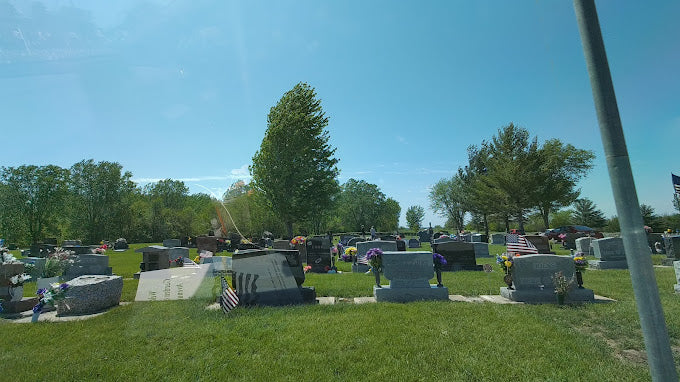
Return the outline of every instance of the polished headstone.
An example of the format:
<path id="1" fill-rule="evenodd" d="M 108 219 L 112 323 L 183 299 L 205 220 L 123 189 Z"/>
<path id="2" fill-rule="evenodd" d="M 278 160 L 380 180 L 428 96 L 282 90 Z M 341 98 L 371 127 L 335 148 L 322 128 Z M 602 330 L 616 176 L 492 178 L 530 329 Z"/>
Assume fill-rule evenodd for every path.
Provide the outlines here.
<path id="1" fill-rule="evenodd" d="M 389 286 L 373 287 L 374 296 L 378 302 L 406 302 L 424 300 L 448 300 L 448 288 L 429 284 L 429 280 L 434 277 L 434 268 L 431 252 L 414 251 L 412 252 L 394 251 L 383 252 L 382 259 L 382 266 L 384 277 L 390 281 Z"/>

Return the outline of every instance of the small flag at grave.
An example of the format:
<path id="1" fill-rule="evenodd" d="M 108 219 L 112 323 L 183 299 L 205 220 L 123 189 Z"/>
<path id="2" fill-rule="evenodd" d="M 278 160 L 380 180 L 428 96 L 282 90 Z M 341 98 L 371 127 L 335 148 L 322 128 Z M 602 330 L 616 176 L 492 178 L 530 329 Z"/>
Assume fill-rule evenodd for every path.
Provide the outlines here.
<path id="1" fill-rule="evenodd" d="M 239 299 L 236 293 L 228 284 L 225 278 L 223 276 L 221 280 L 222 281 L 223 291 L 220 300 L 220 304 L 223 311 L 226 315 L 228 313 L 238 305 Z"/>
<path id="2" fill-rule="evenodd" d="M 527 254 L 538 254 L 538 251 L 536 247 L 522 235 L 514 234 L 506 234 L 506 243 L 508 252 L 514 253 Z"/>
<path id="3" fill-rule="evenodd" d="M 675 192 L 680 194 L 680 177 L 673 174 L 671 174 L 672 176 L 672 181 Z"/>

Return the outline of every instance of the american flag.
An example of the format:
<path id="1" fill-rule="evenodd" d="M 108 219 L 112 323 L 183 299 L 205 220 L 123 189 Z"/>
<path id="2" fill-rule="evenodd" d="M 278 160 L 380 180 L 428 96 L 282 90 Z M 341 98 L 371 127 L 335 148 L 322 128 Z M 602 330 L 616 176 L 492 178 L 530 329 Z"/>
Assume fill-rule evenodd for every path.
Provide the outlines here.
<path id="1" fill-rule="evenodd" d="M 223 311 L 226 315 L 228 313 L 238 305 L 239 299 L 236 293 L 228 284 L 225 278 L 223 277 L 221 278 L 222 288 L 223 291 L 220 300 L 220 304 Z"/>
<path id="2" fill-rule="evenodd" d="M 507 250 L 512 253 L 529 254 L 538 254 L 538 251 L 536 247 L 522 235 L 514 234 L 507 234 L 506 237 Z"/>
<path id="3" fill-rule="evenodd" d="M 359 264 L 363 264 L 368 265 L 368 261 L 366 253 L 362 254 L 364 255 L 358 255 L 357 258 L 357 263 Z"/>
<path id="4" fill-rule="evenodd" d="M 672 180 L 675 192 L 680 194 L 680 177 L 673 174 L 671 174 L 672 176 Z"/>

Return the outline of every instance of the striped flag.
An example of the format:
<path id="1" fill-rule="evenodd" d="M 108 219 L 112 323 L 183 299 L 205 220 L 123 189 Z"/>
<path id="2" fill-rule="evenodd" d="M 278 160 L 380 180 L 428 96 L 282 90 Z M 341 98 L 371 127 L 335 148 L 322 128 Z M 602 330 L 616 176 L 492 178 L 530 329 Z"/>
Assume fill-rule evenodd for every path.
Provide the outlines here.
<path id="1" fill-rule="evenodd" d="M 363 264 L 368 265 L 368 261 L 366 253 L 362 254 L 364 255 L 358 255 L 357 257 L 357 261 L 355 261 L 359 264 Z"/>
<path id="2" fill-rule="evenodd" d="M 238 305 L 239 299 L 236 293 L 228 284 L 225 278 L 223 276 L 221 279 L 223 291 L 220 300 L 220 304 L 223 311 L 226 315 L 228 313 Z"/>
<path id="3" fill-rule="evenodd" d="M 680 194 L 680 177 L 673 174 L 671 174 L 672 176 L 672 181 L 675 192 Z"/>
<path id="4" fill-rule="evenodd" d="M 506 234 L 506 243 L 508 252 L 514 253 L 527 254 L 538 254 L 538 251 L 536 247 L 522 235 L 514 234 Z"/>

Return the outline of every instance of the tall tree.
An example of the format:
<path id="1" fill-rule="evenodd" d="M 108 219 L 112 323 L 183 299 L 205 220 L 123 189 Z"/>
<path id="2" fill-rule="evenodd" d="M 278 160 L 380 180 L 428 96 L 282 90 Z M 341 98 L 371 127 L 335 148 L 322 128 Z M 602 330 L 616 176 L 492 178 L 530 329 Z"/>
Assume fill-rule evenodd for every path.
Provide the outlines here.
<path id="1" fill-rule="evenodd" d="M 549 228 L 549 216 L 552 211 L 569 205 L 576 200 L 580 192 L 576 187 L 577 182 L 593 167 L 594 152 L 587 150 L 577 149 L 570 144 L 564 144 L 558 139 L 550 139 L 543 144 L 538 153 L 540 166 L 536 175 L 540 181 L 536 186 L 536 204 L 543 219 L 544 229 Z"/>
<path id="2" fill-rule="evenodd" d="M 644 204 L 640 204 L 640 210 L 644 223 L 651 228 L 654 232 L 658 232 L 663 228 L 661 219 L 659 217 L 651 206 Z"/>
<path id="3" fill-rule="evenodd" d="M 573 203 L 572 219 L 575 224 L 598 228 L 602 228 L 607 224 L 607 220 L 599 209 L 597 209 L 594 203 L 590 200 L 586 198 L 578 199 Z"/>
<path id="4" fill-rule="evenodd" d="M 181 224 L 181 211 L 185 208 L 188 189 L 182 181 L 166 179 L 145 186 L 144 190 L 150 201 L 150 214 L 151 236 L 154 241 L 160 241 L 166 238 L 182 236 L 192 234 L 192 232 L 187 232 L 187 227 Z"/>
<path id="5" fill-rule="evenodd" d="M 424 218 L 425 212 L 424 207 L 417 205 L 408 208 L 406 212 L 406 219 L 410 230 L 417 232 L 420 228 L 422 226 L 422 222 Z"/>
<path id="6" fill-rule="evenodd" d="M 73 232 L 80 233 L 87 243 L 96 243 L 103 239 L 115 240 L 122 230 L 121 227 L 130 224 L 131 218 L 127 212 L 130 208 L 128 195 L 134 190 L 135 186 L 131 180 L 132 174 L 128 172 L 123 172 L 121 164 L 104 161 L 96 163 L 91 159 L 75 163 L 70 170 L 69 192 L 71 209 L 70 218 Z"/>
<path id="7" fill-rule="evenodd" d="M 19 220 L 23 223 L 28 237 L 23 239 L 34 243 L 41 240 L 45 227 L 52 221 L 63 206 L 62 203 L 66 194 L 66 180 L 68 176 L 68 170 L 52 165 L 40 166 L 24 165 L 17 167 L 3 167 L 0 176 L 0 181 L 4 185 L 1 210 L 3 214 Z"/>
<path id="8" fill-rule="evenodd" d="M 365 229 L 374 225 L 377 230 L 388 231 L 396 229 L 398 225 L 398 220 L 401 209 L 398 203 L 394 199 L 388 198 L 382 193 L 377 185 L 369 183 L 363 180 L 358 180 L 351 178 L 343 184 L 336 203 L 337 214 L 340 218 L 345 230 L 350 231 L 359 231 L 363 225 Z"/>
<path id="9" fill-rule="evenodd" d="M 339 172 L 336 166 L 338 160 L 333 157 L 335 150 L 328 144 L 329 134 L 325 129 L 328 124 L 328 119 L 323 111 L 314 89 L 305 83 L 298 83 L 292 90 L 288 91 L 270 111 L 268 117 L 268 126 L 260 148 L 254 156 L 250 171 L 253 177 L 252 185 L 262 192 L 271 205 L 273 209 L 285 224 L 289 236 L 293 236 L 293 223 L 320 214 L 331 205 L 332 197 L 340 190 L 336 178 Z"/>
<path id="10" fill-rule="evenodd" d="M 430 205 L 433 211 L 453 222 L 458 231 L 464 230 L 464 217 L 466 212 L 465 207 L 464 182 L 458 174 L 449 179 L 442 179 L 435 183 L 429 193 Z"/>

